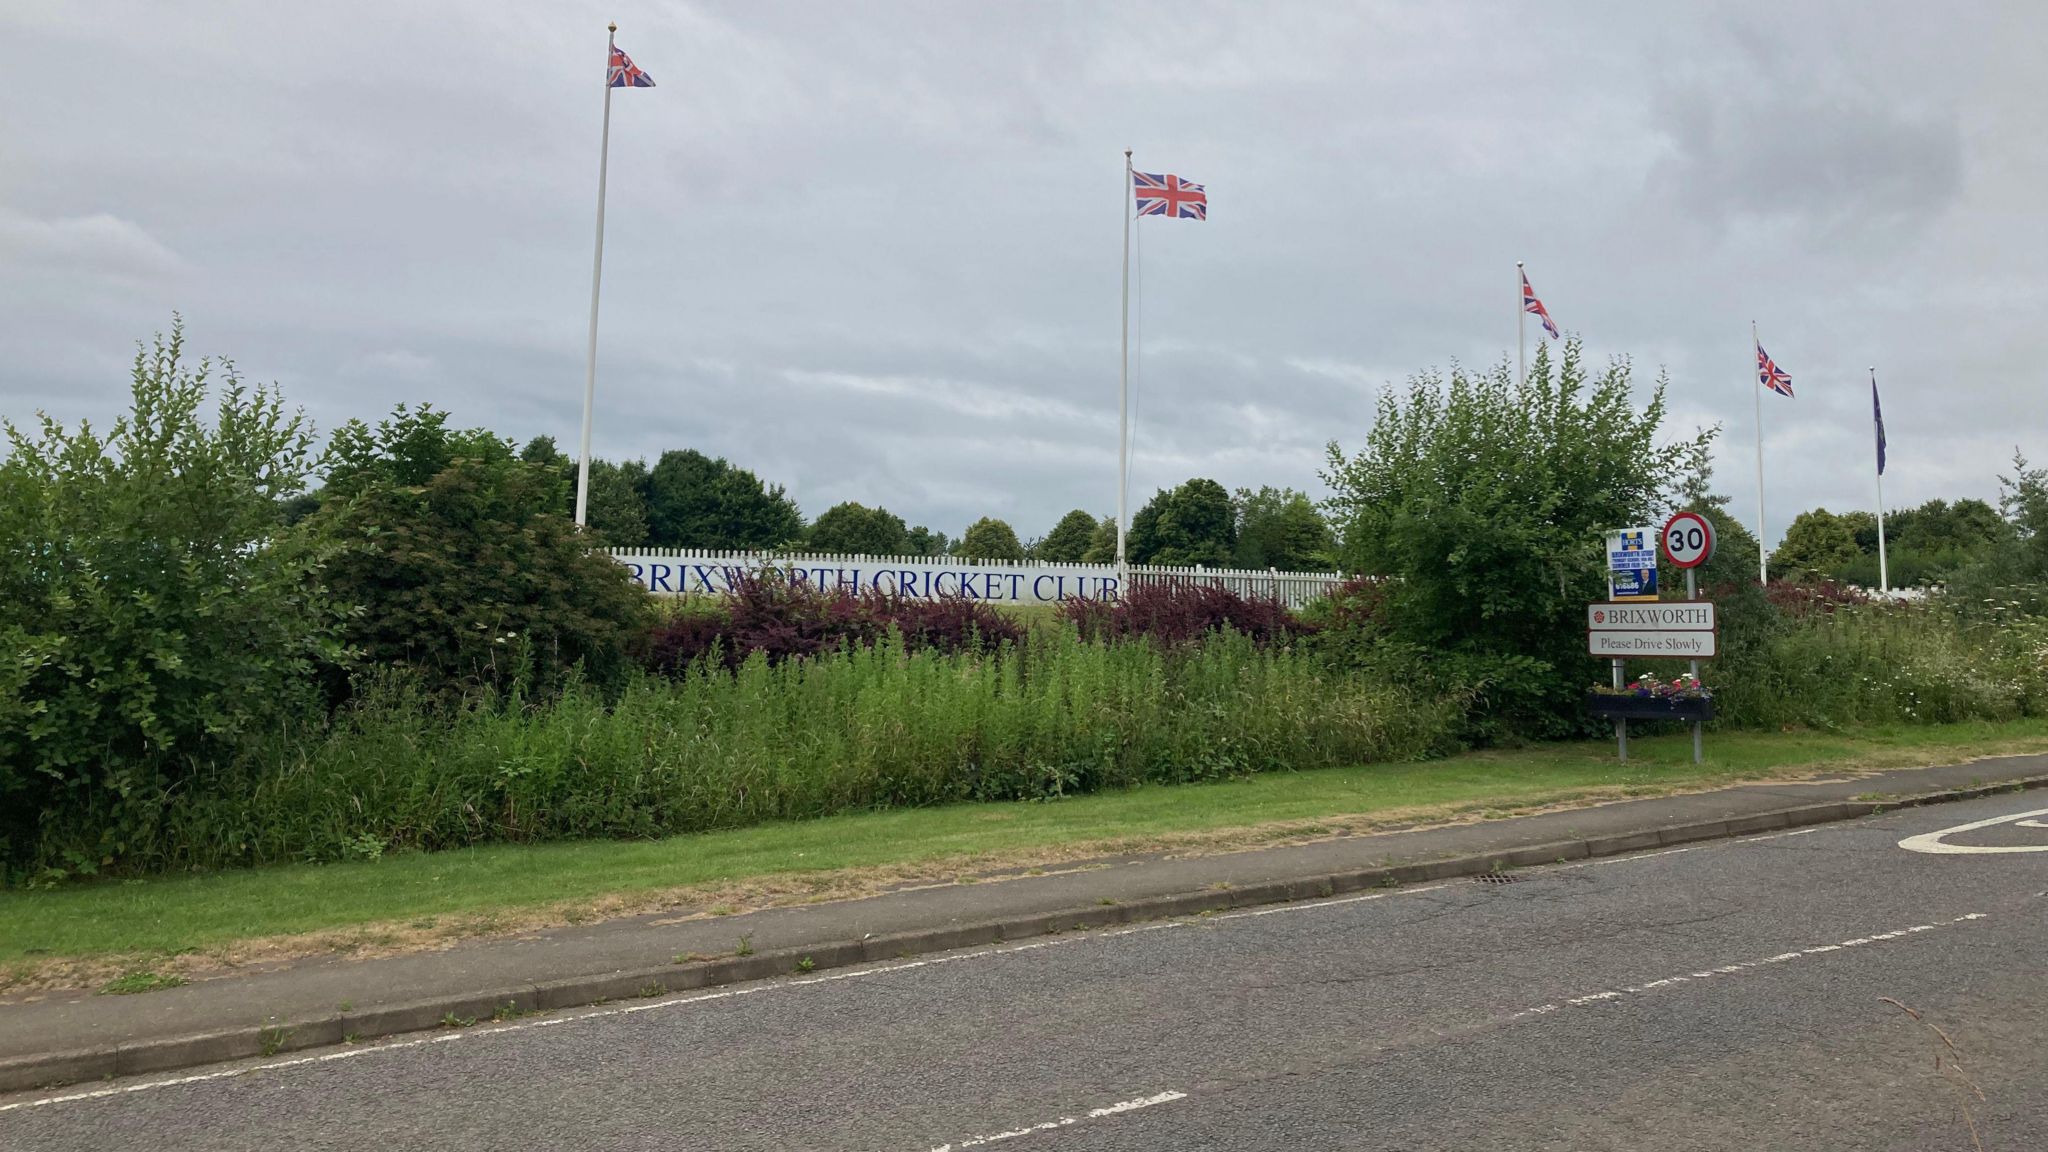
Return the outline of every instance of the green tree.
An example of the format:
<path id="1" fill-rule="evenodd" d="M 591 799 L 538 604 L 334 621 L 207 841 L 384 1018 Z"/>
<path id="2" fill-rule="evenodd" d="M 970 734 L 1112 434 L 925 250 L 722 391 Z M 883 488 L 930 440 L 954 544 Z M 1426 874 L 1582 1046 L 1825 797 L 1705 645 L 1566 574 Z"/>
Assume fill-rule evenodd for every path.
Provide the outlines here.
<path id="1" fill-rule="evenodd" d="M 373 430 L 355 423 L 329 447 L 328 499 L 311 523 L 348 546 L 325 569 L 325 583 L 335 597 L 359 609 L 349 623 L 348 640 L 368 664 L 411 667 L 438 690 L 523 683 L 548 692 L 576 665 L 599 684 L 614 682 L 626 669 L 626 648 L 646 621 L 648 599 L 623 566 L 595 550 L 560 509 L 561 477 L 549 463 L 528 463 L 486 430 L 449 431 L 445 413 L 403 407 Z"/>
<path id="2" fill-rule="evenodd" d="M 906 535 L 905 554 L 912 556 L 940 556 L 948 554 L 952 544 L 944 532 L 935 532 L 922 524 L 910 529 Z"/>
<path id="3" fill-rule="evenodd" d="M 1510 731 L 1559 735 L 1577 726 L 1577 696 L 1596 671 L 1585 651 L 1585 604 L 1605 597 L 1602 537 L 1610 529 L 1652 522 L 1703 468 L 1714 431 L 1660 442 L 1667 382 L 1660 378 L 1645 407 L 1636 407 L 1628 361 L 1616 360 L 1595 377 L 1583 368 L 1578 340 L 1572 338 L 1557 361 L 1541 346 L 1522 384 L 1507 364 L 1485 373 L 1424 373 L 1404 390 L 1384 392 L 1362 449 L 1347 457 L 1333 441 L 1323 477 L 1334 494 L 1328 503 L 1348 569 L 1388 579 L 1386 596 L 1393 658 L 1417 679 L 1474 695 L 1473 737 L 1488 738 Z"/>
<path id="4" fill-rule="evenodd" d="M 136 353 L 131 376 L 131 407 L 102 437 L 87 424 L 70 431 L 46 416 L 30 431 L 4 421 L 8 452 L 0 467 L 0 645 L 9 655 L 0 665 L 0 870 L 38 855 L 38 839 L 60 836 L 77 854 L 65 868 L 88 872 L 143 850 L 163 810 L 191 779 L 250 735 L 302 717 L 318 703 L 310 687 L 317 662 L 340 659 L 340 616 L 314 582 L 325 554 L 315 536 L 284 524 L 283 508 L 304 490 L 311 470 L 313 431 L 272 389 L 245 387 L 229 362 L 185 364 L 182 324 Z M 210 426 L 202 414 L 210 390 L 218 393 Z"/>
<path id="5" fill-rule="evenodd" d="M 1822 508 L 1800 513 L 1791 523 L 1777 548 L 1771 552 L 1769 567 L 1774 578 L 1815 581 L 1861 556 L 1855 540 L 1855 521 L 1829 512 Z"/>
<path id="6" fill-rule="evenodd" d="M 1097 531 L 1098 519 L 1084 510 L 1075 509 L 1064 516 L 1040 543 L 1035 554 L 1036 558 L 1044 561 L 1071 563 L 1082 561 Z"/>
<path id="7" fill-rule="evenodd" d="M 2013 462 L 2013 477 L 2001 477 L 2001 507 L 2007 520 L 2013 527 L 2012 539 L 2019 559 L 2019 569 L 2026 579 L 2037 580 L 2048 579 L 2048 470 L 2033 468 L 2016 450 Z"/>
<path id="8" fill-rule="evenodd" d="M 1238 489 L 1236 501 L 1237 539 L 1234 563 L 1241 568 L 1304 571 L 1327 566 L 1327 556 L 1335 544 L 1327 522 L 1306 495 L 1295 490 L 1262 487 L 1258 490 Z"/>
<path id="9" fill-rule="evenodd" d="M 808 547 L 815 551 L 875 556 L 891 556 L 904 554 L 908 547 L 908 532 L 902 519 L 880 507 L 869 508 L 855 502 L 843 502 L 822 513 L 810 529 Z"/>
<path id="10" fill-rule="evenodd" d="M 985 517 L 970 526 L 964 534 L 955 554 L 963 558 L 983 560 L 1024 560 L 1024 550 L 1013 529 L 1003 520 Z"/>
<path id="11" fill-rule="evenodd" d="M 1112 564 L 1116 562 L 1117 534 L 1117 523 L 1114 517 L 1104 517 L 1095 527 L 1086 550 L 1081 558 L 1082 562 L 1093 564 Z"/>
<path id="12" fill-rule="evenodd" d="M 646 495 L 651 474 L 644 461 L 639 459 L 617 462 L 594 458 L 591 463 L 590 479 L 591 491 L 587 510 L 588 528 L 596 543 L 606 547 L 633 548 L 644 546 L 650 541 Z"/>
<path id="13" fill-rule="evenodd" d="M 1214 480 L 1196 477 L 1173 489 L 1161 490 L 1133 517 L 1126 542 L 1129 560 L 1134 564 L 1177 566 L 1229 566 L 1236 544 L 1236 511 L 1227 492 Z"/>
<path id="14" fill-rule="evenodd" d="M 590 479 L 591 491 L 587 506 L 587 529 L 595 542 L 605 547 L 630 548 L 644 546 L 648 540 L 646 495 L 649 473 L 642 459 L 615 463 L 597 457 L 591 461 Z M 520 452 L 520 460 L 543 467 L 558 477 L 554 505 L 559 513 L 573 518 L 577 472 L 576 460 L 557 451 L 553 437 L 541 436 L 531 439 Z"/>
<path id="15" fill-rule="evenodd" d="M 780 485 L 767 485 L 751 472 L 693 450 L 671 450 L 663 453 L 652 469 L 647 484 L 649 541 L 658 546 L 731 549 L 768 549 L 794 542 L 802 538 L 805 525 L 798 507 Z"/>

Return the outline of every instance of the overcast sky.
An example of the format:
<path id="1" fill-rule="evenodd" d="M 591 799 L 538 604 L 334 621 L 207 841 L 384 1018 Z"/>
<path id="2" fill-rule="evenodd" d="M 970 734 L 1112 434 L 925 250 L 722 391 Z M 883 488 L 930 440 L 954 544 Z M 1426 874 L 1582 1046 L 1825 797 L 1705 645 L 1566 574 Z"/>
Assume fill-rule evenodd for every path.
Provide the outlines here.
<path id="1" fill-rule="evenodd" d="M 984 513 L 1038 536 L 1070 507 L 1114 508 L 1122 157 L 1208 185 L 1209 221 L 1143 221 L 1133 504 L 1192 475 L 1314 491 L 1326 441 L 1357 446 L 1379 390 L 1429 366 L 1496 363 L 1514 354 L 1518 258 L 1558 322 L 1598 358 L 1630 356 L 1643 386 L 1668 369 L 1677 430 L 1720 422 L 1717 481 L 1754 517 L 1751 319 L 1799 397 L 1764 396 L 1770 536 L 1801 508 L 1873 505 L 1866 366 L 1877 365 L 1892 443 L 1887 503 L 1994 493 L 2014 446 L 2048 458 L 2048 124 L 2040 75 L 2048 5 L 1601 3 L 650 3 L 646 2 L 0 3 L 0 415 L 105 419 L 121 407 L 133 343 L 182 312 L 195 351 L 233 356 L 249 379 L 277 382 L 325 428 L 421 400 L 517 439 L 579 432 L 606 22 L 659 87 L 615 94 L 595 447 L 614 459 L 696 446 L 787 484 L 808 515 L 853 498 L 953 533 Z"/>

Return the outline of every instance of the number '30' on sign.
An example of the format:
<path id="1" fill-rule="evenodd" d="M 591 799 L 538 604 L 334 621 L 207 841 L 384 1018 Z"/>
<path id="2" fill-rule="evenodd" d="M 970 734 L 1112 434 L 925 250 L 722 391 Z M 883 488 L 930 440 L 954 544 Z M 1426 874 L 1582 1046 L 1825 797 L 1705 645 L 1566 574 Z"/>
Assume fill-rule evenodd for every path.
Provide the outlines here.
<path id="1" fill-rule="evenodd" d="M 1714 554 L 1715 534 L 1711 522 L 1697 512 L 1683 511 L 1674 515 L 1667 521 L 1660 534 L 1661 550 L 1666 560 L 1680 569 L 1694 568 L 1706 562 Z"/>

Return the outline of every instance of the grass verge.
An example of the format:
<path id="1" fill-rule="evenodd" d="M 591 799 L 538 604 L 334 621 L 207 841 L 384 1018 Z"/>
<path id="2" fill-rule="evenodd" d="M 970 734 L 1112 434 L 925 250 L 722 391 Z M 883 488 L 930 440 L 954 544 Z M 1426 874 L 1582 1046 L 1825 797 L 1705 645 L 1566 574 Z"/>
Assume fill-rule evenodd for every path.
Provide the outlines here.
<path id="1" fill-rule="evenodd" d="M 1583 742 L 1479 753 L 1432 762 L 1268 774 L 1210 784 L 1144 787 L 1043 803 L 970 804 L 865 813 L 647 841 L 599 841 L 398 854 L 358 863 L 287 866 L 0 892 L 0 992 L 55 986 L 92 986 L 141 968 L 170 980 L 231 964 L 335 951 L 374 954 L 435 946 L 449 940 L 670 908 L 710 916 L 781 903 L 860 896 L 903 884 L 945 882 L 1142 850 L 1223 851 L 1352 831 L 1493 816 L 1568 804 L 1705 789 L 1741 780 L 1946 763 L 1978 756 L 2048 751 L 2048 720 L 1876 729 L 1852 735 L 1813 732 L 1712 734 L 1707 764 L 1693 766 L 1686 734 L 1631 738 L 1629 765 L 1616 764 L 1610 742 Z"/>

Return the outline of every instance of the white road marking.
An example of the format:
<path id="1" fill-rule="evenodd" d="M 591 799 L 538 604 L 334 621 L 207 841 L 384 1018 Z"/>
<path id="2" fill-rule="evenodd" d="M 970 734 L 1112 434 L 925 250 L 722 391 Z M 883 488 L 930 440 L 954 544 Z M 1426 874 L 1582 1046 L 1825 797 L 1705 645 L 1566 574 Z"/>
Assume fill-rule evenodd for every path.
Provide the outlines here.
<path id="1" fill-rule="evenodd" d="M 1559 870 L 1569 870 L 1615 863 L 1630 862 L 1695 851 L 1708 845 L 1696 844 L 1695 845 L 1644 852 L 1636 852 L 1587 860 L 1576 863 L 1549 866 Z"/>
<path id="2" fill-rule="evenodd" d="M 1715 846 L 1711 843 L 1697 843 L 1690 845 L 1653 851 L 1632 852 L 1559 866 L 1568 869 L 1582 868 L 1610 863 L 1635 861 L 1691 852 Z M 1746 844 L 1808 834 L 1821 831 L 1821 827 L 1816 826 L 1768 834 L 1736 838 L 1725 842 L 1733 844 Z"/>
<path id="3" fill-rule="evenodd" d="M 1386 889 L 1365 894 L 1303 903 L 1293 903 L 1220 914 L 1208 918 L 1212 920 L 1227 920 L 1315 910 L 1350 904 L 1377 900 L 1396 895 L 1412 895 L 1438 890 L 1450 886 L 1447 882 L 1420 887 Z"/>
<path id="4" fill-rule="evenodd" d="M 2016 823 L 2017 827 L 2044 829 L 2048 829 L 2048 822 L 2044 822 L 2039 820 L 2023 819 Z"/>
<path id="5" fill-rule="evenodd" d="M 1506 1017 L 1504 1022 L 1551 1014 L 1564 1009 L 1618 1000 L 1683 984 L 1713 979 L 1718 976 L 1730 976 L 1800 960 L 1808 957 L 1900 939 L 1959 924 L 1985 919 L 1986 913 L 1970 913 L 1944 921 L 1933 922 L 1833 943 L 1808 947 L 1750 961 L 1739 962 L 1615 989 L 1603 990 L 1522 1010 Z"/>
<path id="6" fill-rule="evenodd" d="M 1808 834 L 1822 830 L 1820 826 L 1813 826 L 1782 832 L 1739 838 L 1735 843 L 1752 843 Z"/>
<path id="7" fill-rule="evenodd" d="M 1025 1127 L 934 1146 L 930 1152 L 954 1152 L 1027 1136 L 1040 1132 L 1057 1129 L 1172 1102 L 1186 1098 L 1187 1093 L 1169 1090 L 1150 1096 L 1137 1098 L 1094 1109 L 1081 1116 L 1070 1116 L 1030 1125 Z"/>
<path id="8" fill-rule="evenodd" d="M 1960 845 L 1945 843 L 1945 837 L 2006 823 L 2017 823 L 2023 827 L 2037 828 L 2045 826 L 2038 823 L 2024 823 L 2030 818 L 2048 815 L 2048 808 L 2009 815 L 1989 818 L 1959 825 L 1935 832 L 1908 837 L 1897 842 L 1899 847 L 1910 851 L 1932 854 L 1987 854 L 2048 852 L 2048 844 L 2030 845 Z"/>

